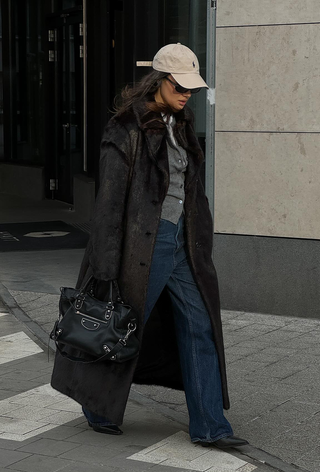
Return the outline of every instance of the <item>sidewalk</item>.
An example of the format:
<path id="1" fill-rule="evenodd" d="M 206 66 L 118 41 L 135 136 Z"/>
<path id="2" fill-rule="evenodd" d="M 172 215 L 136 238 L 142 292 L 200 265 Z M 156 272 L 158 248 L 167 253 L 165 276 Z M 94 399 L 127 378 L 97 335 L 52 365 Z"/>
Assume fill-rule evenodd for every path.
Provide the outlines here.
<path id="1" fill-rule="evenodd" d="M 0 305 L 0 375 L 1 379 L 0 400 L 0 472 L 7 471 L 52 472 L 56 471 L 75 472 L 87 471 L 92 472 L 107 471 L 111 472 L 140 471 L 169 472 L 196 471 L 219 472 L 270 472 L 275 469 L 251 459 L 238 451 L 233 450 L 232 454 L 191 444 L 187 431 L 186 418 L 180 414 L 181 420 L 176 413 L 132 391 L 126 412 L 123 428 L 124 434 L 119 437 L 99 434 L 92 431 L 81 413 L 80 406 L 52 389 L 49 384 L 53 360 L 52 353 L 49 360 L 44 347 L 30 331 L 5 307 Z"/>
<path id="2" fill-rule="evenodd" d="M 53 356 L 48 364 L 44 346 L 40 344 L 42 350 L 22 360 L 0 361 L 0 375 L 4 380 L 0 392 L 0 423 L 11 424 L 13 415 L 4 400 L 23 393 L 24 397 L 40 393 L 32 389 L 41 388 L 40 396 L 53 398 L 55 404 L 50 406 L 52 418 L 38 408 L 31 410 L 37 421 L 37 415 L 43 415 L 37 434 L 21 442 L 4 439 L 4 430 L 0 435 L 0 457 L 7 448 L 7 462 L 0 460 L 0 470 L 65 471 L 98 470 L 144 470 L 152 468 L 156 471 L 206 470 L 212 472 L 251 471 L 250 462 L 260 471 L 277 470 L 288 471 L 301 470 L 320 472 L 320 396 L 320 321 L 249 313 L 223 312 L 223 317 L 231 406 L 227 414 L 237 435 L 249 440 L 251 446 L 240 449 L 224 456 L 217 450 L 207 451 L 194 446 L 188 441 L 186 408 L 183 395 L 179 392 L 159 387 L 133 386 L 123 430 L 125 434 L 120 439 L 91 432 L 79 412 L 79 406 L 63 398 L 54 398 L 55 393 L 44 386 L 49 382 Z M 24 331 L 35 342 L 47 343 L 49 332 L 56 317 L 60 285 L 73 285 L 83 252 L 78 250 L 23 253 L 1 253 L 0 295 L 15 317 L 10 314 L 0 317 L 1 336 Z M 231 462 L 240 459 L 245 462 L 237 469 Z M 25 415 L 24 408 L 18 408 L 14 416 Z M 42 432 L 44 416 L 46 425 L 52 428 Z M 97 461 L 95 466 L 84 465 L 92 460 Z M 266 462 L 274 468 L 261 464 L 253 459 Z M 23 429 L 20 434 L 32 434 Z M 83 449 L 84 443 L 91 446 Z M 41 460 L 41 466 L 34 466 Z M 152 451 L 144 449 L 152 446 Z"/>

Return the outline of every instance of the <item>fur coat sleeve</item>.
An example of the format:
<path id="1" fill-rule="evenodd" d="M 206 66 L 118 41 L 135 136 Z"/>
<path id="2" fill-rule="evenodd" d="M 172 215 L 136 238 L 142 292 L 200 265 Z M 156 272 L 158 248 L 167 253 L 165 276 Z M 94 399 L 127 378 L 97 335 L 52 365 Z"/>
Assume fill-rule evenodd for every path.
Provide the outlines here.
<path id="1" fill-rule="evenodd" d="M 99 175 L 100 186 L 96 200 L 91 223 L 91 235 L 79 276 L 79 282 L 89 266 L 95 279 L 105 281 L 117 279 L 120 269 L 122 248 L 125 220 L 124 216 L 125 210 L 125 205 L 130 169 L 130 150 L 131 146 L 130 137 L 126 129 L 117 123 L 117 140 L 114 139 L 114 125 L 110 130 L 110 124 L 106 128 L 102 138 L 100 152 Z M 122 138 L 119 141 L 119 133 Z"/>

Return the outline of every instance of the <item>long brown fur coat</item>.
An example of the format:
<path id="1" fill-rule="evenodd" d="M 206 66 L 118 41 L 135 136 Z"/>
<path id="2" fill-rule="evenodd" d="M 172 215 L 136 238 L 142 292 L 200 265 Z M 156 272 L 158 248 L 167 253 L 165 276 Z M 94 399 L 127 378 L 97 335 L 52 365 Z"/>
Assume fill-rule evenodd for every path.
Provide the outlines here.
<path id="1" fill-rule="evenodd" d="M 129 111 L 111 119 L 104 132 L 101 143 L 100 184 L 92 222 L 92 230 L 79 275 L 78 286 L 92 274 L 101 281 L 99 285 L 100 297 L 105 297 L 105 281 L 117 278 L 123 300 L 132 306 L 140 318 L 137 335 L 141 341 L 140 357 L 119 365 L 110 361 L 87 365 L 73 362 L 63 358 L 57 352 L 52 379 L 52 387 L 75 400 L 93 412 L 105 416 L 118 425 L 122 424 L 126 404 L 132 382 L 167 386 L 177 389 L 183 389 L 175 332 L 169 299 L 165 288 L 144 328 L 143 317 L 149 273 L 162 206 L 169 184 L 169 173 L 166 140 L 167 130 L 159 115 L 147 109 L 145 103 L 141 102 Z M 204 158 L 193 128 L 193 117 L 190 109 L 186 107 L 176 115 L 175 136 L 181 146 L 186 149 L 189 161 L 185 182 L 185 206 L 186 248 L 191 268 L 209 314 L 212 326 L 212 332 L 219 359 L 225 410 L 229 408 L 217 276 L 211 257 L 213 240 L 212 218 L 199 174 Z"/>

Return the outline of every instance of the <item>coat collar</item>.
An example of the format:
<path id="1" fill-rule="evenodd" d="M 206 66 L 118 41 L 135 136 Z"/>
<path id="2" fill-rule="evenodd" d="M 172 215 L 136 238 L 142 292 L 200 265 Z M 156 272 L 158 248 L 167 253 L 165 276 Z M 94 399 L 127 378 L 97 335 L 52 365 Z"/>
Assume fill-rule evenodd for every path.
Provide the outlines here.
<path id="1" fill-rule="evenodd" d="M 133 104 L 133 112 L 136 118 L 139 128 L 143 130 L 147 138 L 151 155 L 156 156 L 160 148 L 163 139 L 167 133 L 166 125 L 158 113 L 148 110 L 146 100 Z M 190 153 L 196 155 L 201 162 L 203 161 L 203 154 L 197 139 L 194 134 L 193 125 L 194 116 L 190 108 L 185 106 L 181 111 L 175 114 L 176 123 L 174 129 L 174 131 L 180 145 L 186 149 Z"/>
<path id="2" fill-rule="evenodd" d="M 159 113 L 149 110 L 147 106 L 147 101 L 141 101 L 133 105 L 133 111 L 135 115 L 138 122 L 139 127 L 144 130 L 161 130 L 166 129 L 165 122 L 159 120 Z M 175 114 L 176 122 L 193 122 L 193 116 L 192 111 L 187 106 L 179 112 Z"/>
<path id="3" fill-rule="evenodd" d="M 149 155 L 156 163 L 158 167 L 165 175 L 168 181 L 169 175 L 167 153 L 163 152 L 166 147 L 165 138 L 167 134 L 167 129 L 166 125 L 160 117 L 159 113 L 147 109 L 146 101 L 142 101 L 133 105 L 133 112 L 136 118 L 139 127 L 144 133 Z M 190 108 L 186 106 L 183 110 L 175 114 L 176 123 L 174 129 L 174 133 L 178 142 L 187 152 L 189 161 L 186 175 L 185 188 L 187 189 L 196 178 L 198 176 L 200 168 L 204 160 L 203 153 L 198 141 L 195 135 L 193 127 L 193 114 Z"/>

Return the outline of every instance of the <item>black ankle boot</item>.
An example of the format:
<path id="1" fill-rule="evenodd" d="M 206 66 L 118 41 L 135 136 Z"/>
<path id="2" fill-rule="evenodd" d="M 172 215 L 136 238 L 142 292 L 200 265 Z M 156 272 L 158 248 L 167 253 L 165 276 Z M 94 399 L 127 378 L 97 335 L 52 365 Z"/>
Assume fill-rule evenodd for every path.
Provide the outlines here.
<path id="1" fill-rule="evenodd" d="M 222 438 L 216 441 L 212 442 L 200 442 L 200 444 L 204 447 L 216 447 L 221 449 L 225 449 L 237 447 L 246 445 L 250 444 L 245 440 L 234 436 L 230 436 L 228 437 Z"/>
<path id="2" fill-rule="evenodd" d="M 101 433 L 115 435 L 119 435 L 123 434 L 123 432 L 118 426 L 114 424 L 106 425 L 103 426 L 103 425 L 92 424 L 92 423 L 88 421 L 88 425 L 93 428 L 94 431 Z"/>

